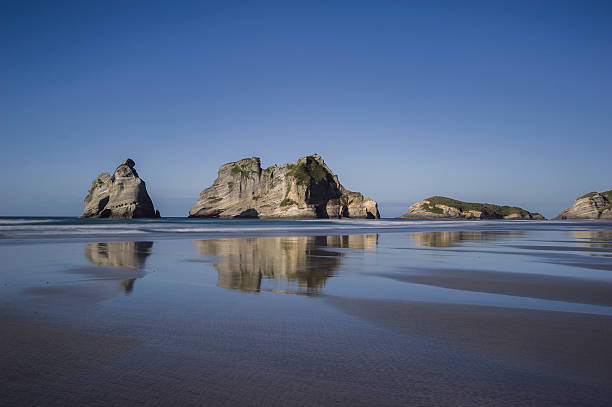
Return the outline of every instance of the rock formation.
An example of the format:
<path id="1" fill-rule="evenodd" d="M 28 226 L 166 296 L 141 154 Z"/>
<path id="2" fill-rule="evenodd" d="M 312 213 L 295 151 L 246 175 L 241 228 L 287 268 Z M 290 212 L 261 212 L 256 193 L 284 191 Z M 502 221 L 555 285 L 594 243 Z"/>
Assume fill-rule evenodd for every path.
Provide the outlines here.
<path id="1" fill-rule="evenodd" d="M 107 173 L 102 173 L 94 180 L 85 200 L 85 208 L 82 217 L 93 218 L 148 218 L 159 217 L 159 211 L 155 211 L 153 204 L 146 190 L 145 183 L 138 175 L 134 168 L 135 162 L 128 158 L 118 166 L 112 176 Z"/>
<path id="2" fill-rule="evenodd" d="M 564 210 L 558 216 L 554 218 L 555 220 L 576 219 L 612 219 L 612 190 L 600 193 L 596 192 L 590 192 L 576 199 L 572 207 Z"/>
<path id="3" fill-rule="evenodd" d="M 518 207 L 504 206 L 489 204 L 463 202 L 449 198 L 439 196 L 435 196 L 412 205 L 407 213 L 399 217 L 401 219 L 434 219 L 438 218 L 443 219 L 508 219 L 531 220 L 541 220 L 545 218 L 538 213 L 532 213 Z"/>
<path id="4" fill-rule="evenodd" d="M 231 218 L 243 217 L 276 218 L 380 218 L 377 203 L 359 193 L 346 190 L 327 166 L 319 155 L 315 154 L 310 156 L 300 158 L 296 164 L 275 165 L 265 169 L 261 168 L 260 159 L 256 157 L 244 159 L 221 166 L 218 172 L 218 176 L 213 185 L 203 191 L 195 205 L 189 212 L 189 217 L 208 217 Z"/>

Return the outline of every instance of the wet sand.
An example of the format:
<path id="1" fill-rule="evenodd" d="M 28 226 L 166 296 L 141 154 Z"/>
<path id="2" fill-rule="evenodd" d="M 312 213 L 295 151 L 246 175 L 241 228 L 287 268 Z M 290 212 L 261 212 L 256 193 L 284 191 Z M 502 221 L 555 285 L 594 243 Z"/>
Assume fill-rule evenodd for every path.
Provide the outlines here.
<path id="1" fill-rule="evenodd" d="M 225 322 L 204 319 L 199 326 L 195 320 L 158 326 L 150 321 L 131 321 L 137 325 L 127 328 L 102 319 L 98 326 L 76 327 L 57 321 L 2 315 L 0 321 L 10 334 L 2 336 L 1 355 L 0 389 L 3 405 L 38 405 L 52 406 L 75 405 L 223 405 L 300 406 L 323 405 L 443 405 L 447 406 L 492 405 L 607 405 L 612 384 L 610 346 L 612 318 L 562 313 L 482 307 L 321 297 L 297 318 L 290 312 L 270 317 L 265 325 L 256 321 L 263 316 L 258 312 L 241 312 L 241 320 L 234 314 Z M 367 323 L 362 325 L 341 315 L 353 316 Z"/>
<path id="2" fill-rule="evenodd" d="M 466 352 L 482 353 L 495 360 L 536 371 L 543 376 L 567 379 L 574 383 L 586 383 L 601 387 L 601 391 L 612 387 L 612 353 L 609 348 L 612 338 L 612 317 L 562 312 L 529 310 L 452 304 L 441 304 L 421 302 L 350 299 L 329 296 L 328 302 L 348 313 L 390 330 L 418 336 L 430 342 L 455 347 Z"/>
<path id="3" fill-rule="evenodd" d="M 36 296 L 43 305 L 58 305 L 62 304 L 76 306 L 100 303 L 122 294 L 131 292 L 134 288 L 135 281 L 145 276 L 144 271 L 120 267 L 116 268 L 102 267 L 81 267 L 62 270 L 63 273 L 74 277 L 66 284 L 43 284 L 27 287 L 22 291 L 25 296 Z"/>
<path id="4" fill-rule="evenodd" d="M 389 278 L 397 281 L 448 288 L 457 290 L 472 291 L 542 299 L 598 305 L 612 306 L 612 281 L 608 282 L 570 277 L 554 276 L 529 273 L 519 273 L 495 271 L 455 269 L 415 268 L 406 267 L 399 272 L 389 273 L 375 273 L 376 276 Z"/>
<path id="5" fill-rule="evenodd" d="M 120 333 L 99 331 L 48 321 L 38 315 L 27 317 L 11 314 L 0 314 L 0 324 L 2 331 L 0 338 L 0 363 L 3 367 L 0 371 L 0 405 L 7 406 L 48 405 L 66 405 L 78 393 L 84 390 L 78 388 L 62 387 L 61 383 L 99 369 L 107 363 L 121 357 L 135 348 L 139 342 Z"/>

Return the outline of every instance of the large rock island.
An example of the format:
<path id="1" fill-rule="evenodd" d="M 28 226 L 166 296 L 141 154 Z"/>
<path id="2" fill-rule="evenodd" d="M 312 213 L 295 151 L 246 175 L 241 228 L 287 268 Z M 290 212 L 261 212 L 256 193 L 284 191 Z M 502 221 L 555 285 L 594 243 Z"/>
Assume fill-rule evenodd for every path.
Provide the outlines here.
<path id="1" fill-rule="evenodd" d="M 148 218 L 159 217 L 159 211 L 156 211 L 146 189 L 145 183 L 137 174 L 134 161 L 128 158 L 118 166 L 112 176 L 107 172 L 100 174 L 92 183 L 85 200 L 85 208 L 82 217 L 89 218 Z"/>
<path id="2" fill-rule="evenodd" d="M 564 210 L 558 216 L 554 218 L 555 220 L 576 219 L 612 219 L 612 190 L 600 193 L 596 192 L 590 192 L 576 199 L 572 207 Z"/>
<path id="3" fill-rule="evenodd" d="M 348 191 L 339 183 L 338 178 L 327 166 L 318 154 L 300 158 L 296 164 L 275 165 L 262 170 L 259 157 L 248 158 L 222 165 L 218 172 L 218 176 L 213 185 L 205 189 L 194 206 L 189 212 L 189 217 L 237 218 L 241 217 L 264 218 L 379 218 L 377 203 L 357 192 Z"/>
<path id="4" fill-rule="evenodd" d="M 445 197 L 435 196 L 412 205 L 407 213 L 398 218 L 403 219 L 507 219 L 530 220 L 541 220 L 545 218 L 538 213 L 532 213 L 518 207 L 493 205 L 495 204 L 473 203 L 465 202 Z"/>

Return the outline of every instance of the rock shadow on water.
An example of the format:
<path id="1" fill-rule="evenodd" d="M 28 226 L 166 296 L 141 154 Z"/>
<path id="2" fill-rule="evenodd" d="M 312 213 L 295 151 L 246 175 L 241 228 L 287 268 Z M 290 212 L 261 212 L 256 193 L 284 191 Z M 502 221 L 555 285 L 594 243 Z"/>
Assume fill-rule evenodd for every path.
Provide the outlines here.
<path id="1" fill-rule="evenodd" d="M 301 295 L 319 295 L 329 277 L 333 277 L 347 253 L 328 249 L 344 249 L 369 250 L 377 248 L 378 234 L 369 234 L 365 235 L 331 236 L 314 236 L 238 238 L 232 238 L 212 240 L 196 240 L 194 243 L 202 256 L 215 256 L 219 260 L 213 264 L 218 273 L 217 287 L 250 292 L 270 291 Z"/>
<path id="2" fill-rule="evenodd" d="M 74 281 L 58 285 L 48 285 L 29 287 L 24 290 L 25 294 L 42 297 L 55 303 L 72 303 L 76 302 L 86 304 L 101 302 L 121 294 L 131 294 L 134 289 L 135 281 L 145 275 L 143 268 L 154 242 L 143 242 L 125 241 L 123 242 L 89 243 L 84 246 L 84 255 L 93 266 L 68 269 L 63 272 L 76 276 Z"/>

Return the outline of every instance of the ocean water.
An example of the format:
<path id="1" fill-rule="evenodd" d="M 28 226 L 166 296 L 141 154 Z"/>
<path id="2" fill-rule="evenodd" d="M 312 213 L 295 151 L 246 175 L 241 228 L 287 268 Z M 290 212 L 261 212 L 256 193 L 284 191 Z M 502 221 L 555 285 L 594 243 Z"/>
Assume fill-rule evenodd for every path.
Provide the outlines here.
<path id="1" fill-rule="evenodd" d="M 0 405 L 336 405 L 609 405 L 612 391 L 612 223 L 592 221 L 424 221 L 402 220 L 225 220 L 170 218 L 147 220 L 122 220 L 63 218 L 4 218 L 0 218 L 0 315 L 3 328 L 0 350 Z"/>
<path id="2" fill-rule="evenodd" d="M 507 230 L 555 231 L 608 230 L 611 222 L 601 221 L 565 221 L 561 222 L 549 221 L 540 222 L 528 221 L 504 221 L 401 220 L 395 219 L 367 220 L 363 219 L 323 220 L 282 220 L 236 219 L 229 220 L 181 218 L 143 219 L 87 219 L 71 217 L 0 217 L 0 238 L 4 243 L 18 241 L 33 241 L 82 238 L 101 239 L 141 238 L 159 239 L 200 237 L 204 238 L 279 235 L 312 235 L 402 232 L 437 231 L 484 231 Z"/>

